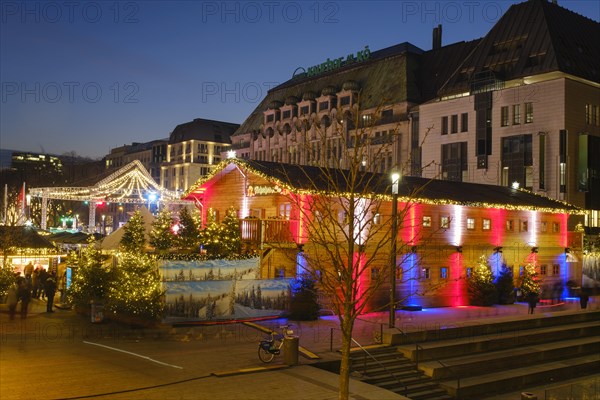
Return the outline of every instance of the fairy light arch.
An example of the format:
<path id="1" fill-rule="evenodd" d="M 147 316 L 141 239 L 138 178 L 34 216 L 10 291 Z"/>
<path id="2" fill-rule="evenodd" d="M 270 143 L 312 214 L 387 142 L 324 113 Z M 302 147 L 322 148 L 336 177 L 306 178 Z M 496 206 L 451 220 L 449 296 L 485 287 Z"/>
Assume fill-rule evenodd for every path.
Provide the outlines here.
<path id="1" fill-rule="evenodd" d="M 47 211 L 48 201 L 52 199 L 88 202 L 89 206 L 89 226 L 95 226 L 96 207 L 99 202 L 114 202 L 130 204 L 145 204 L 157 202 L 165 204 L 193 204 L 188 200 L 183 200 L 177 192 L 168 190 L 157 184 L 139 160 L 135 160 L 126 165 L 90 187 L 42 187 L 29 189 L 30 194 L 34 197 L 41 198 L 42 208 L 41 228 L 46 230 Z M 150 200 L 150 196 L 156 196 L 155 200 Z"/>

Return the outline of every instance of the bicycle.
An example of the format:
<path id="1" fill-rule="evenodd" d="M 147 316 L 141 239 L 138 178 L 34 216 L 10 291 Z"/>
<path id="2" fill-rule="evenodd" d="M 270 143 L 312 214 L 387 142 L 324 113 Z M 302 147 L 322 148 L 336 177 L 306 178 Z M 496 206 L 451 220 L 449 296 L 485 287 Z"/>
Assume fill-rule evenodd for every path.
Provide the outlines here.
<path id="1" fill-rule="evenodd" d="M 279 327 L 282 333 L 278 333 L 274 331 L 270 331 L 270 339 L 260 340 L 258 348 L 258 356 L 260 360 L 264 363 L 268 363 L 272 361 L 276 355 L 280 355 L 283 344 L 286 338 L 290 337 L 294 333 L 292 329 L 290 329 L 291 325 L 284 325 Z"/>

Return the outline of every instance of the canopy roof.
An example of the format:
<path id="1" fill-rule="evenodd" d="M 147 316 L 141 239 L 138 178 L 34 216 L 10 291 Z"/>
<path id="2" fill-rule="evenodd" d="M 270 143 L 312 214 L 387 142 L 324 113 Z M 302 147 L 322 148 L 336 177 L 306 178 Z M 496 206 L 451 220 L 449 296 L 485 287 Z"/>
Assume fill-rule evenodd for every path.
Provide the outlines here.
<path id="1" fill-rule="evenodd" d="M 142 204 L 158 201 L 171 204 L 188 204 L 189 202 L 180 199 L 180 195 L 176 192 L 168 190 L 157 184 L 140 161 L 135 160 L 97 182 L 93 186 L 85 187 L 50 187 L 30 188 L 29 190 L 32 196 L 53 199 L 80 201 L 101 201 L 127 203 Z M 150 195 L 155 195 L 157 199 L 151 199 Z"/>
<path id="2" fill-rule="evenodd" d="M 55 246 L 49 241 L 38 233 L 34 228 L 26 226 L 0 226 L 0 250 L 5 251 L 12 248 L 29 249 L 55 249 Z"/>

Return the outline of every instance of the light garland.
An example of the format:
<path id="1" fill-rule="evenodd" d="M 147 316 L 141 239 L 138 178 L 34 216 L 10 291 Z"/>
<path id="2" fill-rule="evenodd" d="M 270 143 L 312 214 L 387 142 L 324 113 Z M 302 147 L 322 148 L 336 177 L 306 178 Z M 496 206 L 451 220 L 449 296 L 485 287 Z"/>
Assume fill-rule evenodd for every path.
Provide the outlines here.
<path id="1" fill-rule="evenodd" d="M 294 187 L 278 179 L 263 173 L 255 169 L 244 160 L 236 159 L 227 159 L 222 161 L 207 175 L 200 179 L 185 192 L 182 197 L 184 199 L 197 191 L 201 191 L 201 186 L 221 173 L 228 165 L 232 164 L 250 171 L 254 174 L 281 187 L 286 191 L 298 195 L 314 195 L 331 198 L 352 198 L 356 199 L 361 198 L 383 201 L 392 201 L 392 194 L 345 192 L 338 193 L 330 191 L 322 191 L 311 189 L 306 189 Z M 413 197 L 399 196 L 397 200 L 401 203 L 411 203 L 444 206 L 454 205 L 490 209 L 505 209 L 511 211 L 532 211 L 556 214 L 562 214 L 585 215 L 586 212 L 567 203 L 557 200 L 551 199 L 555 202 L 564 206 L 565 208 L 538 207 L 534 206 L 478 202 L 461 202 L 449 199 L 430 199 L 422 197 Z M 522 189 L 517 190 L 543 198 L 545 197 L 535 193 Z"/>

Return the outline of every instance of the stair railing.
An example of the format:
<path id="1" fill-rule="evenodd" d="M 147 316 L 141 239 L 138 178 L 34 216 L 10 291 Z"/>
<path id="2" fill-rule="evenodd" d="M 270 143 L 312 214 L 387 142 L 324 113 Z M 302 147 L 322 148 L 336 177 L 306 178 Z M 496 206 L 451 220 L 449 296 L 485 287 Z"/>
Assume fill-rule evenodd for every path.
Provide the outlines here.
<path id="1" fill-rule="evenodd" d="M 375 361 L 378 365 L 382 367 L 385 372 L 387 373 L 401 385 L 404 386 L 405 396 L 408 391 L 408 386 L 397 376 L 391 371 L 386 368 L 384 364 L 383 364 L 372 354 L 353 338 L 350 339 L 364 352 L 363 359 L 363 373 L 366 373 L 366 368 L 367 358 L 370 358 Z"/>
<path id="2" fill-rule="evenodd" d="M 448 369 L 450 372 L 450 378 L 454 377 L 457 382 L 456 399 L 460 399 L 460 375 L 454 371 L 453 371 L 452 367 L 442 362 L 441 360 L 434 356 L 431 356 L 431 360 L 438 363 L 444 368 Z M 416 342 L 411 339 L 404 331 L 397 327 L 394 328 L 399 332 L 406 338 L 408 342 L 415 345 L 416 350 L 415 355 L 415 364 L 418 371 L 419 368 L 419 350 L 423 351 L 425 349 Z M 432 380 L 435 380 L 432 375 Z"/>

